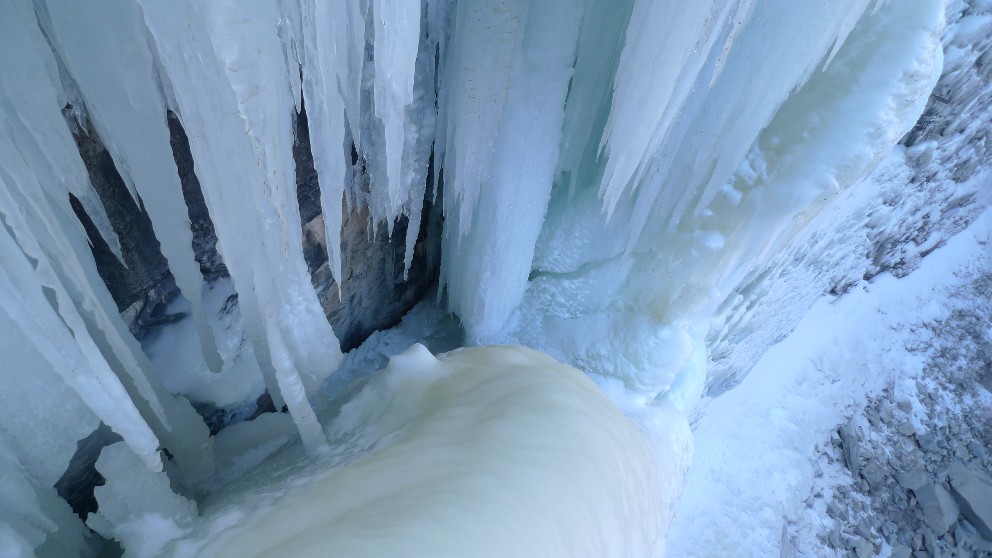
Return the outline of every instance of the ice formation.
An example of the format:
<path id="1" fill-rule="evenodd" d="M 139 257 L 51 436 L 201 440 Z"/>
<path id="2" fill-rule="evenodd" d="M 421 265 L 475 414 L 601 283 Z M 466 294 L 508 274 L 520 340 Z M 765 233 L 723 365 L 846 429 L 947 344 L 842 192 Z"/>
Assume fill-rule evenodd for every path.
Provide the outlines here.
<path id="1" fill-rule="evenodd" d="M 251 495 L 222 489 L 220 503 L 196 531 L 165 548 L 166 556 L 325 555 L 328 548 L 347 556 L 378 556 L 399 552 L 407 556 L 654 556 L 663 550 L 665 530 L 683 467 L 677 454 L 660 453 L 661 447 L 681 447 L 688 442 L 688 424 L 676 410 L 661 408 L 656 413 L 664 439 L 639 431 L 587 376 L 536 351 L 520 347 L 488 347 L 461 349 L 435 357 L 419 343 L 398 356 L 343 408 L 327 428 L 338 455 L 349 455 L 343 448 L 364 448 L 346 461 L 296 475 L 294 483 L 267 480 Z M 232 515 L 238 515 L 236 527 L 222 527 Z"/>
<path id="2" fill-rule="evenodd" d="M 85 437 L 103 422 L 124 440 L 106 448 L 95 466 L 108 477 L 90 526 L 137 556 L 237 553 L 237 544 L 256 552 L 255 538 L 234 536 L 261 522 L 286 528 L 265 544 L 296 534 L 295 549 L 327 542 L 307 534 L 318 528 L 359 555 L 400 540 L 436 556 L 438 544 L 485 539 L 496 556 L 523 542 L 568 556 L 574 544 L 595 555 L 649 555 L 660 548 L 686 455 L 685 420 L 706 388 L 731 382 L 750 365 L 746 358 L 713 371 L 713 351 L 728 352 L 749 331 L 750 309 L 787 257 L 796 257 L 825 228 L 816 216 L 873 169 L 918 119 L 941 70 L 945 4 L 940 0 L 802 2 L 605 0 L 282 0 L 278 2 L 118 0 L 0 0 L 0 319 L 9 388 L 0 395 L 0 466 L 13 473 L 0 482 L 0 550 L 43 556 L 89 555 L 98 545 L 52 489 Z M 346 280 L 341 248 L 344 211 L 366 208 L 369 228 L 389 235 L 405 229 L 405 268 L 413 261 L 427 196 L 443 204 L 440 301 L 461 320 L 467 344 L 517 343 L 539 349 L 596 377 L 640 428 L 634 427 L 582 376 L 526 349 L 480 349 L 434 357 L 413 348 L 340 407 L 333 406 L 322 389 L 343 358 L 317 296 L 305 261 L 293 153 L 296 118 L 305 109 L 319 186 L 329 267 L 338 284 Z M 145 355 L 120 318 L 69 203 L 74 195 L 112 252 L 122 251 L 73 141 L 73 134 L 97 133 L 132 194 L 148 214 L 172 274 L 190 307 L 198 352 L 181 360 L 213 372 L 170 379 Z M 167 113 L 174 113 L 189 139 L 195 171 L 237 299 L 246 345 L 229 342 L 195 259 L 188 214 L 169 140 Z M 265 415 L 212 436 L 181 392 L 215 393 L 210 402 L 226 408 L 261 382 L 283 415 Z M 289 470 L 301 483 L 254 510 L 252 491 Z M 339 485 L 367 482 L 385 501 L 346 498 Z M 312 461 L 292 465 L 298 435 Z M 414 482 L 451 489 L 450 498 L 425 493 Z M 310 514 L 318 495 L 336 495 L 331 507 Z M 432 530 L 451 519 L 463 541 Z M 541 504 L 532 510 L 511 500 L 515 494 Z M 249 472 L 275 453 L 285 461 Z"/>

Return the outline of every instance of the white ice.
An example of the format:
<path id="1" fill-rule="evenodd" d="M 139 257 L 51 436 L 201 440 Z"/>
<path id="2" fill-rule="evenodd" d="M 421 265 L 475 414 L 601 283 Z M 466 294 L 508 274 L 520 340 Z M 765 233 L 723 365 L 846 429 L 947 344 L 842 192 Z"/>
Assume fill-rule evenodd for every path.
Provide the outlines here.
<path id="1" fill-rule="evenodd" d="M 345 467 L 323 467 L 290 481 L 248 475 L 256 490 L 224 496 L 216 507 L 203 510 L 203 522 L 190 536 L 165 548 L 166 556 L 240 556 L 264 554 L 323 557 L 329 549 L 346 556 L 382 556 L 400 549 L 405 556 L 653 556 L 662 551 L 672 504 L 682 472 L 688 427 L 682 415 L 670 407 L 661 407 L 652 416 L 654 430 L 646 432 L 627 419 L 585 374 L 521 346 L 462 349 L 435 357 L 420 344 L 398 355 L 343 407 L 328 427 L 334 459 L 347 461 Z"/>

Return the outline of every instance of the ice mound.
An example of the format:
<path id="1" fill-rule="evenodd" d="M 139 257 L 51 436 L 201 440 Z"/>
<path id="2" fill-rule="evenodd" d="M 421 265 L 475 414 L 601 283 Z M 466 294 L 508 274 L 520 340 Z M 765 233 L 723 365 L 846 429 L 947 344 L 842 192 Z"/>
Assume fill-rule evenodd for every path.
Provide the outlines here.
<path id="1" fill-rule="evenodd" d="M 240 495 L 222 495 L 223 505 L 201 507 L 202 523 L 189 538 L 174 543 L 164 554 L 182 556 L 455 556 L 658 556 L 662 551 L 674 496 L 680 485 L 689 433 L 685 419 L 670 406 L 660 409 L 654 419 L 669 422 L 665 440 L 650 437 L 629 420 L 586 375 L 531 349 L 505 346 L 461 349 L 435 357 L 419 343 L 398 356 L 343 407 L 328 427 L 332 452 L 344 453 L 362 447 L 360 457 L 293 482 L 280 496 L 258 506 L 263 489 Z"/>

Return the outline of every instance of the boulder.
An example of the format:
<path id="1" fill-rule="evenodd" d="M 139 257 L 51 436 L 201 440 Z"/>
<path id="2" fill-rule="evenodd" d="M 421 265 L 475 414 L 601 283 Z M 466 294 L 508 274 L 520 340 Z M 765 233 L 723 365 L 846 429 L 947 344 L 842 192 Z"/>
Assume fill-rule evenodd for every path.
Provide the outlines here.
<path id="1" fill-rule="evenodd" d="M 941 486 L 928 482 L 914 491 L 923 514 L 924 521 L 937 537 L 943 536 L 957 520 L 959 513 L 959 507 L 949 492 Z"/>
<path id="2" fill-rule="evenodd" d="M 857 427 L 853 424 L 853 421 L 850 421 L 840 428 L 840 435 L 843 451 L 845 463 L 849 470 L 856 476 L 860 468 L 860 455 L 859 436 L 857 431 Z"/>
<path id="3" fill-rule="evenodd" d="M 921 467 L 910 470 L 901 472 L 895 474 L 895 477 L 899 485 L 905 489 L 914 491 L 923 486 L 929 482 L 929 476 L 924 469 Z"/>
<path id="4" fill-rule="evenodd" d="M 992 541 L 992 478 L 987 474 L 973 469 L 960 463 L 954 463 L 948 471 L 948 477 L 953 495 L 960 507 L 962 513 L 976 528 L 981 536 L 987 540 Z"/>

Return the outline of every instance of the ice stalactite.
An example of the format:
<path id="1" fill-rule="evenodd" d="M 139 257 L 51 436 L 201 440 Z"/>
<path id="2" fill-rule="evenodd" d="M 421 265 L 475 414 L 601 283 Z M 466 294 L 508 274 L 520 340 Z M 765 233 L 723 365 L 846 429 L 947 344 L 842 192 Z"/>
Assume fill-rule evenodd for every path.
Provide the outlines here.
<path id="1" fill-rule="evenodd" d="M 586 501 L 589 545 L 624 539 L 626 505 L 644 506 L 651 522 L 634 542 L 647 553 L 657 549 L 687 454 L 685 416 L 705 389 L 709 340 L 733 338 L 751 293 L 830 198 L 865 175 L 915 121 L 940 65 L 940 0 L 806 2 L 601 0 L 281 0 L 277 2 L 121 0 L 0 0 L 0 259 L 0 326 L 16 331 L 0 342 L 17 366 L 36 360 L 34 380 L 0 395 L 0 465 L 37 471 L 0 484 L 0 498 L 34 498 L 21 514 L 0 508 L 0 536 L 21 546 L 86 545 L 49 488 L 80 438 L 102 421 L 124 438 L 97 463 L 109 478 L 92 526 L 136 550 L 156 520 L 170 539 L 195 533 L 214 540 L 217 517 L 197 518 L 195 505 L 169 488 L 207 490 L 250 468 L 240 457 L 283 448 L 294 425 L 315 464 L 354 457 L 349 444 L 370 433 L 399 470 L 407 470 L 409 455 L 427 464 L 416 472 L 427 483 L 457 467 L 470 478 L 487 466 L 528 498 L 556 479 L 564 459 L 592 450 L 605 461 L 575 479 L 601 492 L 606 508 Z M 219 365 L 199 295 L 202 285 L 165 114 L 171 110 L 187 136 L 194 169 L 238 302 L 250 348 L 279 413 L 221 434 L 230 470 L 209 479 L 215 461 L 207 427 L 185 399 L 168 393 L 118 314 L 68 202 L 74 194 L 119 257 L 119 244 L 91 187 L 61 110 L 87 115 L 129 188 L 148 212 L 174 277 L 192 305 L 206 360 Z M 342 260 L 342 210 L 367 213 L 371 230 L 405 224 L 405 268 L 413 264 L 428 187 L 443 205 L 441 291 L 472 342 L 523 342 L 595 375 L 659 441 L 661 461 L 589 381 L 518 349 L 483 349 L 435 358 L 416 347 L 358 393 L 325 434 L 321 387 L 343 358 L 304 259 L 293 151 L 295 126 L 304 106 L 319 185 L 329 268 L 339 286 L 351 273 Z M 513 459 L 472 429 L 479 406 L 489 419 L 524 416 L 596 434 L 558 448 L 536 476 L 498 466 Z M 433 464 L 452 432 L 486 457 Z M 49 417 L 26 407 L 43 389 L 67 403 Z M 545 503 L 550 510 L 578 494 L 563 486 Z M 621 502 L 600 480 L 613 479 L 633 495 Z M 632 451 L 643 483 L 624 476 Z M 386 470 L 405 499 L 408 479 Z M 501 426 L 519 443 L 521 426 L 512 420 Z M 463 517 L 437 501 L 436 517 Z M 348 467 L 332 474 L 377 480 Z M 570 545 L 571 526 L 563 524 L 557 542 Z M 489 370 L 483 376 L 451 372 L 474 367 Z M 534 467 L 524 443 L 520 467 Z M 515 506 L 495 510 L 517 522 Z M 310 513 L 308 526 L 319 526 L 327 517 Z M 653 465 L 672 473 L 659 484 Z M 409 502 L 421 510 L 418 483 Z M 603 520 L 611 532 L 591 536 Z M 297 489 L 303 510 L 313 502 Z M 23 441 L 47 432 L 43 444 Z M 290 445 L 282 455 L 303 460 Z M 137 502 L 146 489 L 156 502 Z M 530 538 L 503 537 L 508 546 Z"/>
<path id="2" fill-rule="evenodd" d="M 342 84 L 350 84 L 353 77 L 360 83 L 354 70 L 347 66 L 352 58 L 340 55 L 355 49 L 359 50 L 359 63 L 364 55 L 364 34 L 359 48 L 351 39 L 352 29 L 347 33 L 339 33 L 335 26 L 357 9 L 354 2 L 337 2 L 324 3 L 311 0 L 303 0 L 301 5 L 302 45 L 303 98 L 306 104 L 312 150 L 319 179 L 325 238 L 331 272 L 339 287 L 342 280 L 341 244 L 342 208 L 346 186 L 350 180 L 350 152 L 345 143 L 347 129 L 346 122 L 358 119 L 357 105 L 350 119 L 345 118 L 348 106 L 342 93 Z M 364 32 L 364 20 L 359 17 L 362 23 L 359 27 Z"/>
<path id="3" fill-rule="evenodd" d="M 20 94 L 12 72 L 3 72 L 2 86 L 5 97 L 0 147 L 2 151 L 4 192 L 1 208 L 7 233 L 22 252 L 19 257 L 32 263 L 36 291 L 4 298 L 11 312 L 16 312 L 36 342 L 57 340 L 58 352 L 38 346 L 42 353 L 96 415 L 117 431 L 152 470 L 162 466 L 157 450 L 162 443 L 175 457 L 179 482 L 196 482 L 214 471 L 206 426 L 185 399 L 173 397 L 158 384 L 151 365 L 117 314 L 117 309 L 88 252 L 86 235 L 70 209 L 68 179 L 84 180 L 72 188 L 89 187 L 84 173 L 70 177 L 60 175 L 67 165 L 52 165 L 32 138 L 37 133 L 57 134 L 58 130 L 66 131 L 65 123 L 57 124 L 58 106 L 51 103 L 57 98 L 57 74 L 34 82 L 34 94 Z M 32 11 L 23 1 L 5 6 L 10 17 L 3 19 L 8 28 L 3 40 L 15 42 L 12 49 L 2 52 L 50 52 Z M 41 114 L 47 109 L 50 116 L 26 127 L 20 115 Z M 57 156 L 77 161 L 68 167 L 83 168 L 77 152 L 67 151 Z M 30 307 L 22 306 L 23 299 L 35 301 Z M 15 251 L 10 266 L 19 260 Z M 22 289 L 28 289 L 31 283 L 21 283 Z"/>
<path id="4" fill-rule="evenodd" d="M 522 318 L 513 338 L 571 357 L 584 368 L 622 379 L 628 387 L 643 393 L 664 393 L 680 377 L 676 397 L 689 407 L 699 394 L 706 376 L 706 343 L 712 314 L 751 269 L 755 275 L 827 200 L 862 177 L 916 120 L 940 66 L 941 3 L 928 1 L 904 7 L 891 3 L 875 13 L 863 2 L 828 5 L 758 5 L 746 10 L 720 5 L 722 17 L 710 23 L 705 9 L 677 29 L 698 26 L 699 33 L 655 35 L 647 23 L 670 6 L 636 3 L 617 70 L 609 115 L 603 134 L 601 175 L 579 172 L 556 183 L 537 249 Z M 667 47 L 665 56 L 684 56 L 679 72 L 650 69 L 663 53 L 646 54 L 665 41 L 680 41 Z M 780 168 L 770 175 L 756 144 L 765 146 L 796 173 Z M 648 94 L 667 101 L 645 105 Z M 690 17 L 697 6 L 671 16 Z M 787 137 L 775 131 L 780 125 L 793 131 Z M 732 24 L 727 18 L 738 13 L 744 18 Z M 576 60 L 576 82 L 583 64 Z M 767 33 L 769 24 L 782 32 Z"/>
<path id="5" fill-rule="evenodd" d="M 86 170 L 75 149 L 70 131 L 58 121 L 62 118 L 60 111 L 70 102 L 65 92 L 59 85 L 59 68 L 48 45 L 40 38 L 33 10 L 28 2 L 23 0 L 5 0 L 1 6 L 5 15 L 0 25 L 0 59 L 6 78 L 0 84 L 8 106 L 15 109 L 8 113 L 8 125 L 16 132 L 19 144 L 31 144 L 23 149 L 25 156 L 36 165 L 50 167 L 52 181 L 40 184 L 54 195 L 61 196 L 68 191 L 78 198 L 102 236 L 118 259 L 122 260 L 120 242 L 112 228 L 99 198 L 90 185 Z"/>
<path id="6" fill-rule="evenodd" d="M 156 80 L 153 56 L 149 49 L 138 5 L 100 1 L 85 4 L 52 1 L 46 2 L 50 37 L 83 95 L 93 125 L 106 145 L 127 185 L 149 216 L 178 287 L 190 302 L 205 361 L 210 370 L 218 373 L 223 365 L 201 304 L 202 276 L 192 248 L 192 233 L 166 126 L 166 104 Z M 108 76 L 105 69 L 111 63 L 118 71 Z"/>
<path id="7" fill-rule="evenodd" d="M 371 15 L 374 22 L 374 96 L 375 114 L 383 123 L 385 152 L 380 157 L 384 159 L 386 183 L 377 185 L 372 203 L 382 208 L 377 212 L 387 216 L 387 223 L 392 223 L 402 210 L 410 191 L 409 179 L 402 174 L 406 129 L 406 109 L 414 101 L 414 85 L 417 53 L 420 42 L 421 3 L 401 0 L 375 0 Z"/>
<path id="8" fill-rule="evenodd" d="M 302 428 L 309 429 L 303 439 L 318 439 L 321 425 L 310 417 L 308 395 L 313 395 L 340 360 L 339 344 L 316 298 L 303 257 L 300 216 L 296 198 L 292 151 L 292 111 L 299 89 L 293 89 L 293 76 L 299 76 L 299 67 L 288 67 L 289 58 L 279 34 L 280 13 L 275 5 L 195 4 L 165 6 L 155 2 L 141 2 L 147 27 L 158 50 L 159 61 L 168 76 L 180 118 L 187 132 L 204 196 L 217 232 L 219 249 L 235 283 L 247 331 L 276 405 L 287 404 Z M 280 366 L 273 366 L 272 340 L 285 344 L 288 361 L 279 354 Z M 305 392 L 294 387 L 303 384 Z"/>

